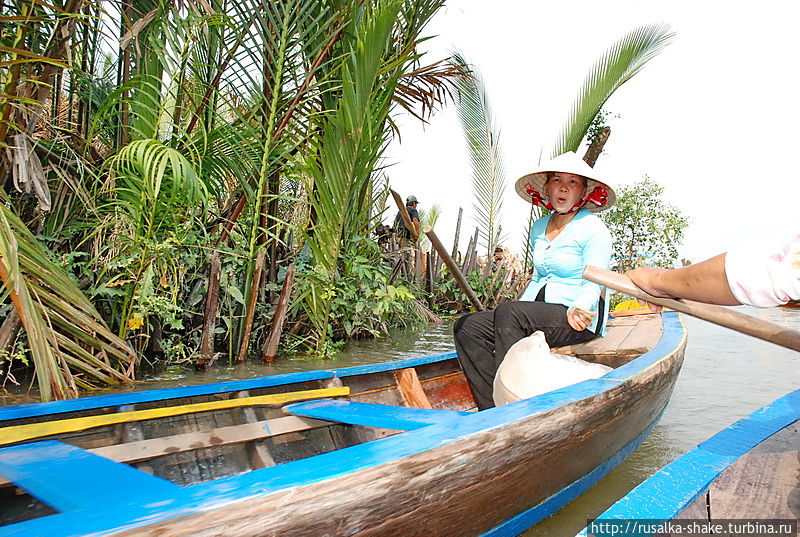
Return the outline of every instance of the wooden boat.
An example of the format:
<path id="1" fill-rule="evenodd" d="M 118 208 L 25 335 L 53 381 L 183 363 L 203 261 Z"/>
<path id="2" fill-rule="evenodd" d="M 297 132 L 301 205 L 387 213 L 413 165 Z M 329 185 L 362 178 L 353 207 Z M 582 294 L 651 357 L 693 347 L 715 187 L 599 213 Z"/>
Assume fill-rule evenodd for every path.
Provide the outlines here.
<path id="1" fill-rule="evenodd" d="M 763 407 L 718 433 L 660 470 L 635 488 L 598 517 L 578 535 L 600 537 L 634 535 L 641 537 L 653 535 L 689 533 L 683 524 L 707 530 L 696 530 L 693 534 L 710 533 L 730 535 L 797 534 L 797 514 L 800 510 L 800 497 L 796 494 L 800 478 L 800 389 Z M 727 526 L 730 519 L 767 521 L 774 526 L 773 532 Z M 783 532 L 775 531 L 783 524 Z M 718 524 L 716 531 L 707 531 Z M 696 525 L 697 521 L 708 526 Z"/>
<path id="2" fill-rule="evenodd" d="M 74 400 L 0 408 L 0 518 L 0 536 L 144 535 L 319 536 L 325 535 L 414 536 L 516 535 L 578 496 L 623 460 L 643 441 L 665 408 L 681 366 L 687 334 L 677 313 L 616 319 L 605 339 L 561 350 L 617 368 L 604 377 L 478 413 L 453 352 L 389 363 L 305 372 L 205 385 L 88 397 Z"/>

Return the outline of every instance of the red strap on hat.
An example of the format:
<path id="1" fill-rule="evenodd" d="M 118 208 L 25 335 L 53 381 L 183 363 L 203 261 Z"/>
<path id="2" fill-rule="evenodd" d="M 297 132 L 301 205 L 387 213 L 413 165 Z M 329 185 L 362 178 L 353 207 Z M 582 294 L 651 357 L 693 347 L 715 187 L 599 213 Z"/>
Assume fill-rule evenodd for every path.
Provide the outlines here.
<path id="1" fill-rule="evenodd" d="M 604 206 L 608 200 L 608 195 L 605 186 L 598 185 L 590 193 L 577 203 L 568 211 L 561 214 L 570 214 L 590 202 L 594 203 L 598 207 Z M 533 188 L 530 183 L 525 183 L 525 189 L 528 195 L 531 196 L 531 201 L 533 205 L 541 205 L 549 210 L 553 210 L 552 204 L 545 201 L 539 192 Z"/>
<path id="2" fill-rule="evenodd" d="M 541 205 L 549 210 L 553 210 L 553 207 L 551 203 L 545 201 L 539 192 L 534 189 L 530 183 L 525 183 L 525 189 L 528 195 L 531 196 L 531 201 L 533 205 Z"/>
<path id="3" fill-rule="evenodd" d="M 581 205 L 585 205 L 586 203 L 590 202 L 594 203 L 597 207 L 602 207 L 607 203 L 608 199 L 608 194 L 605 187 L 601 185 L 597 185 L 593 190 L 593 191 L 586 196 L 581 203 Z"/>

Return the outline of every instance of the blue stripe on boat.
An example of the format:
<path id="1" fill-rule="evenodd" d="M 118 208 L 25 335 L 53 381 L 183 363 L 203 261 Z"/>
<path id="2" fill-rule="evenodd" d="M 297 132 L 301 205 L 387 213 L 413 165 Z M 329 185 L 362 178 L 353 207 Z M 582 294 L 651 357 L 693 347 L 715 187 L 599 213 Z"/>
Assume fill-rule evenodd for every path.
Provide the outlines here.
<path id="1" fill-rule="evenodd" d="M 789 394 L 761 408 L 718 433 L 657 472 L 634 489 L 595 520 L 636 519 L 672 519 L 703 493 L 720 474 L 746 453 L 771 436 L 800 419 L 800 389 Z M 578 535 L 587 535 L 586 528 Z"/>
<path id="2" fill-rule="evenodd" d="M 115 462 L 71 445 L 57 441 L 50 440 L 8 447 L 0 449 L 0 474 L 41 501 L 60 511 L 75 511 L 129 500 L 133 495 L 144 498 L 169 498 L 179 491 L 180 487 L 165 480 L 142 472 L 127 465 Z"/>
<path id="3" fill-rule="evenodd" d="M 341 400 L 325 399 L 294 404 L 284 407 L 284 411 L 300 416 L 362 426 L 384 428 L 408 431 L 435 424 L 471 413 L 450 410 L 415 408 Z"/>
<path id="4" fill-rule="evenodd" d="M 414 367 L 430 363 L 452 359 L 456 357 L 455 351 L 418 357 L 398 361 L 328 370 L 318 370 L 284 374 L 209 384 L 102 395 L 69 400 L 11 406 L 0 408 L 0 421 L 117 406 L 139 403 L 236 391 L 248 390 L 302 382 L 320 380 Z"/>
<path id="5" fill-rule="evenodd" d="M 510 424 L 598 394 L 621 385 L 622 381 L 601 378 L 586 381 L 529 399 L 467 415 L 462 418 L 296 461 L 185 487 L 167 501 L 156 504 L 143 502 L 132 496 L 128 502 L 89 511 L 61 513 L 0 528 L 0 537 L 36 536 L 40 537 L 59 536 L 106 535 L 218 508 L 231 503 L 250 500 L 272 493 L 328 480 L 405 457 Z M 649 352 L 625 365 L 628 376 L 647 369 L 676 352 L 686 338 L 683 325 L 677 312 L 662 313 L 663 335 L 658 345 Z M 413 366 L 414 362 L 426 363 L 452 358 L 455 352 L 431 357 L 423 357 L 382 365 L 384 370 Z M 558 493 L 551 498 L 560 498 L 565 503 L 572 498 Z M 550 506 L 556 510 L 564 503 Z M 340 373 L 354 368 L 335 370 Z M 614 377 L 614 370 L 606 376 Z M 285 378 L 296 374 L 280 376 Z"/>

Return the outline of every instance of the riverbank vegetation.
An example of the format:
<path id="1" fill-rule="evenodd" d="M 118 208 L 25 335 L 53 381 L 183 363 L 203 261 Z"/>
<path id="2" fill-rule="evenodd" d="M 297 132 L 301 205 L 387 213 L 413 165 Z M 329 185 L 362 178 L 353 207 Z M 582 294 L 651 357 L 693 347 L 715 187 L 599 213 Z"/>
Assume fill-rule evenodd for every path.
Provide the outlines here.
<path id="1" fill-rule="evenodd" d="M 374 0 L 358 2 L 339 0 L 168 2 L 145 0 L 119 3 L 73 0 L 48 4 L 20 0 L 3 12 L 2 27 L 3 95 L 0 99 L 1 175 L 6 178 L 0 215 L 1 274 L 5 285 L 0 343 L 5 374 L 13 371 L 12 357 L 31 356 L 43 399 L 74 396 L 79 388 L 131 380 L 138 362 L 194 357 L 203 339 L 204 364 L 221 354 L 240 361 L 256 353 L 269 327 L 277 294 L 289 263 L 297 264 L 297 287 L 290 307 L 289 345 L 325 354 L 332 339 L 385 331 L 394 322 L 408 322 L 413 295 L 405 286 L 388 284 L 390 272 L 370 231 L 387 195 L 380 158 L 393 132 L 392 113 L 406 108 L 422 119 L 445 100 L 458 69 L 447 63 L 427 63 L 418 48 L 425 26 L 443 1 Z"/>

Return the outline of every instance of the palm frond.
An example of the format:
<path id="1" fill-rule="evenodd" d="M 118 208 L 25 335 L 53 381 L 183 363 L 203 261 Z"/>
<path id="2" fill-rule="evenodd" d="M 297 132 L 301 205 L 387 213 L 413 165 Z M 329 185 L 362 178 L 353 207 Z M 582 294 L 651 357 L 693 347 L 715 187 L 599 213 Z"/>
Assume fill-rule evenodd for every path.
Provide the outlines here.
<path id="1" fill-rule="evenodd" d="M 374 0 L 366 3 L 359 17 L 353 17 L 349 32 L 353 40 L 347 43 L 341 73 L 341 94 L 336 107 L 325 119 L 319 152 L 308 160 L 308 174 L 314 184 L 309 184 L 309 202 L 316 215 L 316 222 L 305 237 L 314 257 L 314 277 L 303 299 L 304 310 L 314 325 L 317 351 L 323 353 L 327 345 L 331 306 L 341 249 L 352 241 L 370 221 L 370 191 L 379 159 L 389 140 L 388 118 L 393 94 L 408 59 L 398 58 L 390 43 L 401 4 L 396 0 Z"/>
<path id="2" fill-rule="evenodd" d="M 77 387 L 89 387 L 98 382 L 107 383 L 130 382 L 133 378 L 134 355 L 126 343 L 111 332 L 87 298 L 60 266 L 51 260 L 39 242 L 21 221 L 4 204 L 0 205 L 0 275 L 26 331 L 43 401 L 77 396 Z"/>
<path id="3" fill-rule="evenodd" d="M 586 78 L 569 114 L 568 119 L 552 150 L 551 158 L 568 151 L 577 151 L 591 123 L 605 102 L 618 88 L 641 70 L 647 62 L 660 53 L 670 42 L 674 36 L 667 24 L 643 25 L 628 33 L 608 49 L 595 64 Z"/>
<path id="4" fill-rule="evenodd" d="M 458 79 L 458 110 L 472 164 L 472 180 L 474 197 L 473 206 L 479 231 L 488 255 L 492 254 L 500 222 L 502 204 L 506 183 L 499 143 L 499 135 L 495 129 L 485 88 L 478 73 L 472 68 L 467 67 L 467 63 L 461 54 L 456 53 L 452 56 L 454 64 L 470 70 L 470 76 L 463 76 Z"/>

